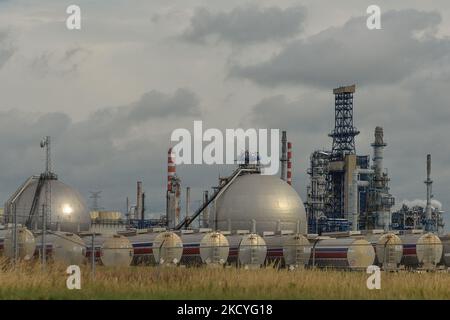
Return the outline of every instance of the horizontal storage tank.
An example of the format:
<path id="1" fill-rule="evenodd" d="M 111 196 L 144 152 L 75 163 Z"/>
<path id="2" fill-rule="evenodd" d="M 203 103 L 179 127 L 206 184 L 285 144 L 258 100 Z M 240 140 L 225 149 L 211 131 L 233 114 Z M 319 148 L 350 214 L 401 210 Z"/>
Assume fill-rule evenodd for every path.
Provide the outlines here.
<path id="1" fill-rule="evenodd" d="M 403 255 L 402 264 L 408 267 L 414 268 L 419 267 L 427 269 L 433 269 L 441 261 L 443 249 L 442 243 L 438 236 L 432 233 L 427 233 L 425 234 L 407 234 L 399 236 L 403 242 Z"/>
<path id="2" fill-rule="evenodd" d="M 402 240 L 396 235 L 392 233 L 388 233 L 381 236 L 378 240 L 376 246 L 376 254 L 378 262 L 386 269 L 397 268 L 401 262 L 403 254 L 403 247 Z"/>
<path id="3" fill-rule="evenodd" d="M 152 249 L 155 261 L 161 265 L 176 265 L 180 262 L 183 252 L 183 243 L 180 237 L 176 233 L 172 232 L 164 232 L 157 235 L 153 242 L 153 247 Z"/>
<path id="4" fill-rule="evenodd" d="M 104 265 L 110 267 L 125 267 L 130 265 L 133 259 L 133 247 L 129 240 L 125 236 L 115 235 L 106 239 L 102 245 L 101 250 L 101 260 Z"/>
<path id="5" fill-rule="evenodd" d="M 25 260 L 29 260 L 33 258 L 36 248 L 36 240 L 32 232 L 25 227 L 20 227 L 16 229 L 17 241 L 17 258 Z M 3 241 L 4 249 L 4 256 L 10 258 L 15 258 L 14 247 L 14 229 L 10 229 L 5 232 L 4 243 Z"/>
<path id="6" fill-rule="evenodd" d="M 313 241 L 312 252 L 312 257 L 309 263 L 314 266 L 325 267 L 329 267 L 357 269 L 364 269 L 373 264 L 375 260 L 375 251 L 372 245 L 366 239 L 344 238 L 335 239 L 332 238 L 328 239 L 319 239 Z"/>
<path id="7" fill-rule="evenodd" d="M 267 254 L 267 248 L 265 240 L 257 234 L 253 234 L 244 235 L 241 240 L 239 245 L 239 249 L 238 258 L 240 264 L 247 268 L 258 268 L 264 264 Z"/>
<path id="8" fill-rule="evenodd" d="M 450 235 L 446 234 L 448 235 L 441 236 L 440 239 L 442 243 L 443 247 L 443 251 L 441 263 L 447 267 L 450 267 Z"/>
<path id="9" fill-rule="evenodd" d="M 374 264 L 382 266 L 385 269 L 396 269 L 401 262 L 403 255 L 403 246 L 401 238 L 395 234 L 391 232 L 387 233 L 370 234 L 366 235 L 366 239 L 372 244 L 375 250 L 376 256 Z"/>
<path id="10" fill-rule="evenodd" d="M 45 243 L 46 253 L 48 257 L 67 265 L 73 265 L 71 264 L 79 265 L 85 261 L 87 252 L 85 243 L 78 235 L 71 233 L 54 231 L 56 232 L 50 232 L 45 235 Z M 41 251 L 42 243 L 42 235 L 38 235 L 36 238 L 36 245 L 37 255 Z"/>
<path id="11" fill-rule="evenodd" d="M 52 236 L 54 240 L 53 243 L 53 258 L 58 261 L 60 261 L 68 265 L 78 265 L 82 264 L 86 257 L 86 246 L 82 239 L 78 235 L 71 233 L 58 232 L 54 232 Z"/>
<path id="12" fill-rule="evenodd" d="M 205 263 L 208 265 L 222 265 L 226 263 L 228 259 L 229 251 L 229 243 L 227 239 L 224 235 L 219 232 L 212 232 L 204 235 L 200 243 L 200 255 L 203 263 Z"/>
<path id="13" fill-rule="evenodd" d="M 291 267 L 302 267 L 306 266 L 309 262 L 311 251 L 312 246 L 306 237 L 300 234 L 296 234 L 285 238 L 283 245 L 283 254 L 286 266 Z"/>

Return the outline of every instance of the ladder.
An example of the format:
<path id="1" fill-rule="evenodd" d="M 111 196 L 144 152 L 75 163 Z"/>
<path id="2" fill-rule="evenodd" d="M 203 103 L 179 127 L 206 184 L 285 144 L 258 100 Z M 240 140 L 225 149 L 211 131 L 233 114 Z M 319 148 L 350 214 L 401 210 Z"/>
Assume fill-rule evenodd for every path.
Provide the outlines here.
<path id="1" fill-rule="evenodd" d="M 38 210 L 38 206 L 41 192 L 46 180 L 44 179 L 42 175 L 39 178 L 38 182 L 33 199 L 33 201 L 30 210 L 29 215 L 26 221 L 26 225 L 30 230 L 32 227 L 31 223 L 32 224 L 34 217 L 35 217 Z"/>

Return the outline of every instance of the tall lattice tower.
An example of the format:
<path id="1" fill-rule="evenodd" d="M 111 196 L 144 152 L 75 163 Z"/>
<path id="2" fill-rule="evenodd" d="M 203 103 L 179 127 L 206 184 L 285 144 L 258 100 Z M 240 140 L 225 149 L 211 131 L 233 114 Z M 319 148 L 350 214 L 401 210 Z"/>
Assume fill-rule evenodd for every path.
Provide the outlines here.
<path id="1" fill-rule="evenodd" d="M 341 160 L 347 154 L 356 154 L 355 141 L 355 136 L 359 134 L 359 132 L 353 125 L 353 95 L 355 92 L 355 85 L 350 86 L 340 87 L 333 90 L 335 97 L 335 127 L 329 136 L 333 138 L 332 152 L 333 158 Z"/>
<path id="2" fill-rule="evenodd" d="M 333 90 L 335 97 L 335 126 L 329 136 L 333 138 L 332 150 L 328 167 L 327 187 L 330 193 L 326 207 L 326 215 L 330 218 L 346 218 L 346 202 L 347 204 L 346 182 L 349 178 L 355 164 L 354 162 L 356 158 L 355 137 L 360 132 L 353 126 L 353 95 L 355 92 L 355 85 L 351 85 L 337 88 Z"/>

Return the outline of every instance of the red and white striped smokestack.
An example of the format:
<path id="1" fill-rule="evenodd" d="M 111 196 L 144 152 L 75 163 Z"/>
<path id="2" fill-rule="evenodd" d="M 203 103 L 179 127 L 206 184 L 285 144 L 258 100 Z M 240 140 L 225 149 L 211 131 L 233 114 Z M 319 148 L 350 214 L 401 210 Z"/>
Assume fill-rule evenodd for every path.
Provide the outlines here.
<path id="1" fill-rule="evenodd" d="M 172 179 L 175 175 L 176 174 L 175 155 L 172 150 L 172 148 L 171 147 L 168 151 L 168 178 L 167 191 L 172 191 Z"/>
<path id="2" fill-rule="evenodd" d="M 292 160 L 291 162 L 292 156 L 292 143 L 290 142 L 288 142 L 287 163 L 287 180 L 286 180 L 289 185 L 292 185 Z"/>

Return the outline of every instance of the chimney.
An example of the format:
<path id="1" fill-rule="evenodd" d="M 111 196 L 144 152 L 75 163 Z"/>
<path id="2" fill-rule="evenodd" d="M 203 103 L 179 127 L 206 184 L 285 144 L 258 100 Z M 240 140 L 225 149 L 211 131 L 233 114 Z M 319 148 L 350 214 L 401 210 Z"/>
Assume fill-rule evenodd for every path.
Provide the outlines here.
<path id="1" fill-rule="evenodd" d="M 282 149 L 280 163 L 281 161 L 281 173 L 280 178 L 285 181 L 286 181 L 286 174 L 287 154 L 287 135 L 286 131 L 282 131 L 282 141 L 281 139 L 282 145 Z"/>
<path id="2" fill-rule="evenodd" d="M 142 183 L 141 181 L 137 181 L 137 195 L 136 206 L 136 210 L 134 219 L 141 219 L 142 215 L 142 206 L 143 200 L 142 187 Z"/>
<path id="3" fill-rule="evenodd" d="M 292 143 L 288 141 L 287 161 L 287 180 L 286 180 L 289 185 L 292 185 Z"/>

